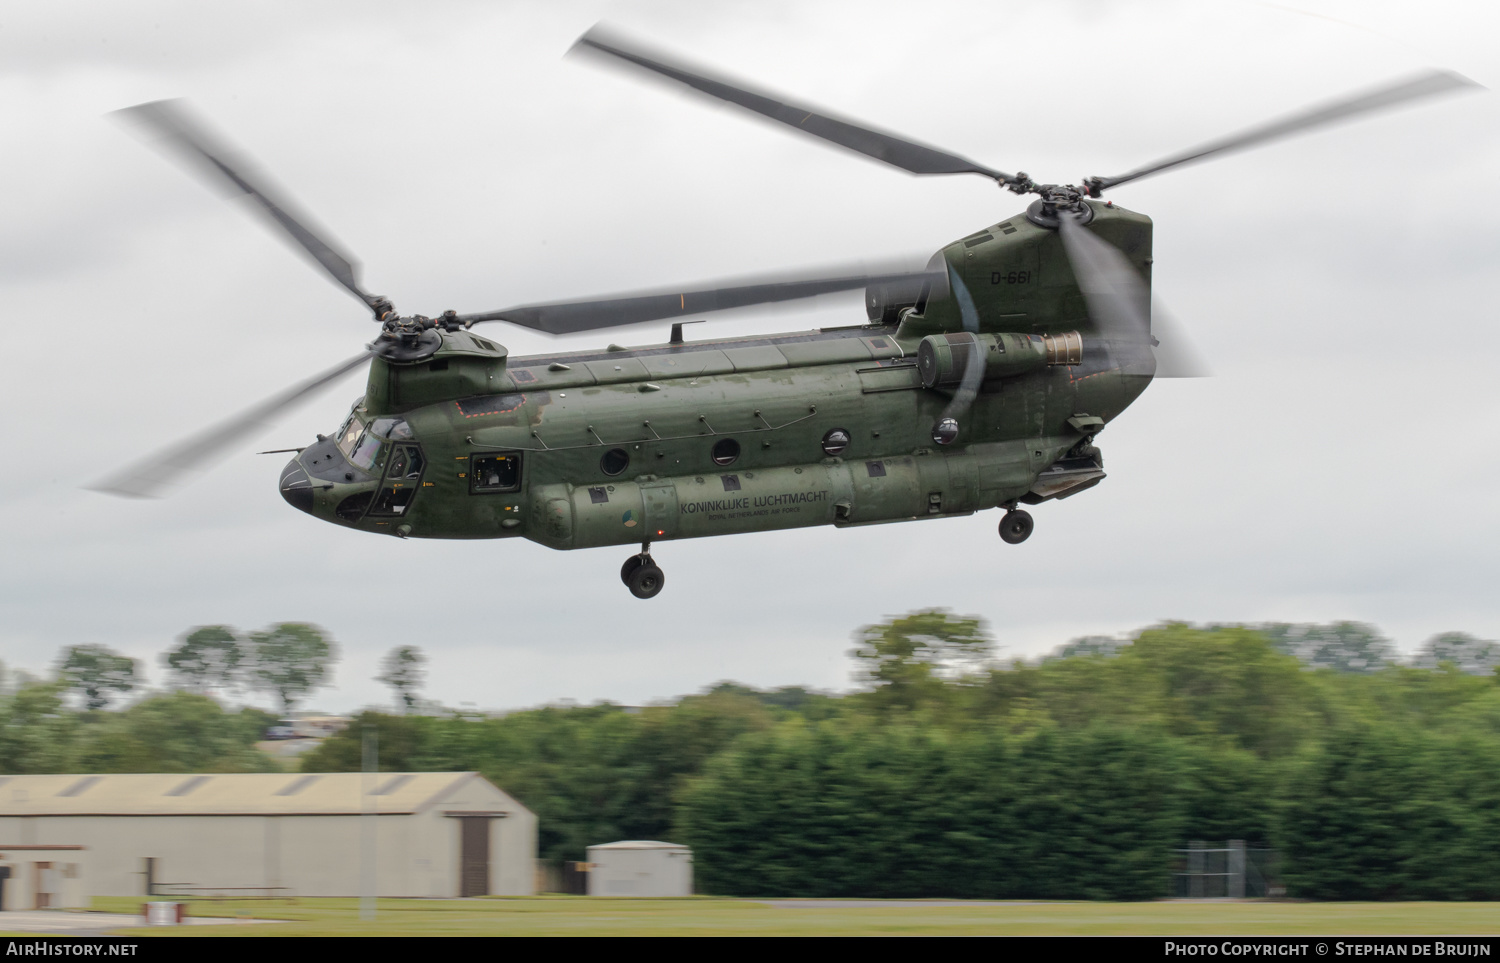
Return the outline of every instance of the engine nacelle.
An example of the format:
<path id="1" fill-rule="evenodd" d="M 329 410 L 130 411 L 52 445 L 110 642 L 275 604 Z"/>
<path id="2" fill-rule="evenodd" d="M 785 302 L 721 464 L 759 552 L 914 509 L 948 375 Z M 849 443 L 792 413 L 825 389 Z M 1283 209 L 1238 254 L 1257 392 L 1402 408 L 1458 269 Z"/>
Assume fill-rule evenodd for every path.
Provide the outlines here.
<path id="1" fill-rule="evenodd" d="M 920 276 L 901 280 L 868 285 L 865 300 L 868 318 L 873 323 L 893 324 L 899 321 L 901 311 L 906 308 L 914 308 L 917 313 L 921 312 L 930 293 L 931 279 Z"/>
<path id="2" fill-rule="evenodd" d="M 961 383 L 968 366 L 970 351 L 982 351 L 983 380 L 1015 377 L 1046 366 L 1079 364 L 1082 360 L 1082 337 L 1077 331 L 1059 333 L 1038 335 L 1008 333 L 975 335 L 967 332 L 929 335 L 921 340 L 918 347 L 918 369 L 925 387 Z"/>

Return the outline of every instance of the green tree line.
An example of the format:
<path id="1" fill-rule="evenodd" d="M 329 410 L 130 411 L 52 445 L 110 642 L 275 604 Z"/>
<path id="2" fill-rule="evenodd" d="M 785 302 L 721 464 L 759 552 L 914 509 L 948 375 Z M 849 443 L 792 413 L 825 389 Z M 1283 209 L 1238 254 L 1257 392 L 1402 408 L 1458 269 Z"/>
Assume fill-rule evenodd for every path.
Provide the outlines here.
<path id="1" fill-rule="evenodd" d="M 1406 666 L 1367 625 L 1156 626 L 1130 639 L 1079 639 L 1038 663 L 996 663 L 994 642 L 980 620 L 933 610 L 866 627 L 855 636 L 856 692 L 838 696 L 794 687 L 763 691 L 730 683 L 656 707 L 550 706 L 497 716 L 426 709 L 416 695 L 424 659 L 416 650 L 392 652 L 379 677 L 396 691 L 401 712 L 364 712 L 349 729 L 301 757 L 304 771 L 356 771 L 365 726 L 377 731 L 382 770 L 477 770 L 538 813 L 543 858 L 582 859 L 587 845 L 619 839 L 667 839 L 692 845 L 701 890 L 738 895 L 1134 899 L 1168 896 L 1175 851 L 1190 840 L 1240 839 L 1279 850 L 1287 895 L 1310 898 L 1500 899 L 1500 686 L 1493 644 L 1451 632 L 1435 638 Z M 179 677 L 180 691 L 150 696 L 118 711 L 70 708 L 67 691 L 89 694 L 61 670 L 56 682 L 27 681 L 0 698 L 0 771 L 243 771 L 274 768 L 252 745 L 275 717 L 255 709 L 228 710 L 191 677 Z M 201 663 L 224 665 L 210 648 Z"/>
<path id="2" fill-rule="evenodd" d="M 630 710 L 614 706 L 552 707 L 493 717 L 367 715 L 303 759 L 305 771 L 356 770 L 361 726 L 376 727 L 386 770 L 477 769 L 539 813 L 543 857 L 582 860 L 587 844 L 626 838 L 665 838 L 693 846 L 699 885 L 706 892 L 747 895 L 1129 899 L 1168 896 L 1174 850 L 1192 839 L 1240 839 L 1281 850 L 1288 894 L 1310 898 L 1500 899 L 1500 679 L 1447 661 L 1429 669 L 1327 654 L 1318 669 L 1286 649 L 1274 628 L 1159 626 L 1120 646 L 1078 645 L 1065 657 L 998 667 L 988 661 L 993 646 L 979 621 L 933 611 L 866 628 L 855 639 L 860 692 L 836 697 L 793 688 L 764 692 L 728 683 L 669 705 Z M 1321 633 L 1337 641 L 1362 632 L 1345 624 Z"/>
<path id="3" fill-rule="evenodd" d="M 0 773 L 233 772 L 277 771 L 277 765 L 253 746 L 277 716 L 250 706 L 231 711 L 210 697 L 182 691 L 153 695 L 117 712 L 77 711 L 67 705 L 68 682 L 29 681 L 0 699 Z"/>

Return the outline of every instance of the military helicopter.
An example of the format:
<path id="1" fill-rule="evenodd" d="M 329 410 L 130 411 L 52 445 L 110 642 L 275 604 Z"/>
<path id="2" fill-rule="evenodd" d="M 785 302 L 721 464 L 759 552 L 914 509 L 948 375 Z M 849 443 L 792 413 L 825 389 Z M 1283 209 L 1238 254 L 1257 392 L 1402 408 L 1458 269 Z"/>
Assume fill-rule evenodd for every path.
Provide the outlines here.
<path id="1" fill-rule="evenodd" d="M 1075 186 L 1040 182 L 717 78 L 595 26 L 575 48 L 689 88 L 913 174 L 975 174 L 1033 200 L 1023 211 L 944 246 L 921 270 L 772 279 L 463 313 L 405 314 L 361 285 L 356 263 L 258 178 L 176 102 L 153 102 L 120 112 L 145 125 L 215 180 L 243 193 L 332 278 L 367 306 L 381 330 L 361 353 L 93 486 L 120 495 L 155 496 L 325 384 L 368 364 L 368 385 L 336 432 L 298 450 L 279 475 L 279 492 L 292 507 L 341 526 L 404 538 L 527 538 L 556 549 L 640 545 L 621 567 L 621 579 L 638 599 L 655 597 L 666 580 L 650 549 L 659 541 L 823 525 L 842 527 L 959 516 L 1000 507 L 999 537 L 1011 544 L 1025 542 L 1035 525 L 1025 506 L 1083 493 L 1106 477 L 1096 436 L 1158 377 L 1196 373 L 1172 353 L 1187 350 L 1153 322 L 1150 304 L 1152 221 L 1101 198 L 1104 192 L 1166 170 L 1413 100 L 1479 85 L 1453 73 L 1431 72 L 1332 102 L 1111 177 L 1087 177 Z M 782 335 L 687 341 L 682 325 L 699 314 L 863 288 L 864 323 Z M 556 335 L 655 321 L 674 320 L 666 343 L 519 357 L 473 327 L 501 321 Z"/>

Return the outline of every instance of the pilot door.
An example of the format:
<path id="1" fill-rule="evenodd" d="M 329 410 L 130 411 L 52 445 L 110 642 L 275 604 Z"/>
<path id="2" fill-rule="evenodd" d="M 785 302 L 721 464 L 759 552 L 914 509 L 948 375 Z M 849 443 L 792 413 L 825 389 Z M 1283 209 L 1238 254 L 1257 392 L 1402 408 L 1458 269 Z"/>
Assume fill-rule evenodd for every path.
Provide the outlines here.
<path id="1" fill-rule="evenodd" d="M 421 479 L 425 466 L 425 460 L 419 446 L 414 444 L 396 444 L 387 462 L 385 477 L 368 514 L 380 517 L 399 517 L 407 514 L 421 485 Z"/>

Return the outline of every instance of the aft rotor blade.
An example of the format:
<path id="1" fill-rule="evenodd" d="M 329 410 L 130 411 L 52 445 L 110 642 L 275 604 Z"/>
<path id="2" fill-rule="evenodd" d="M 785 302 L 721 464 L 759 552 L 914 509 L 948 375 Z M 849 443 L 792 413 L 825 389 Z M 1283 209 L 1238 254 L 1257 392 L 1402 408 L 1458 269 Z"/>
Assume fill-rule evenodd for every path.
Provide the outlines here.
<path id="1" fill-rule="evenodd" d="M 215 182 L 251 197 L 293 243 L 304 251 L 334 280 L 375 311 L 377 300 L 359 285 L 359 265 L 323 234 L 309 228 L 309 218 L 295 212 L 293 206 L 250 172 L 253 166 L 216 141 L 203 124 L 189 115 L 180 101 L 155 101 L 120 110 L 116 114 L 139 123 L 159 135 Z"/>
<path id="2" fill-rule="evenodd" d="M 1151 333 L 1156 345 L 1153 350 L 1156 360 L 1155 378 L 1195 378 L 1212 377 L 1212 372 L 1205 358 L 1188 335 L 1184 326 L 1170 314 L 1153 297 L 1151 321 Z"/>
<path id="3" fill-rule="evenodd" d="M 582 36 L 574 46 L 604 53 L 685 85 L 715 98 L 732 103 L 779 123 L 915 174 L 977 173 L 1006 184 L 1018 182 L 1015 176 L 985 166 L 960 156 L 841 118 L 820 109 L 783 100 L 683 66 L 596 26 Z"/>
<path id="4" fill-rule="evenodd" d="M 1149 293 L 1141 276 L 1118 249 L 1082 226 L 1074 215 L 1060 210 L 1058 216 L 1060 236 L 1077 282 L 1086 302 L 1090 316 L 1103 339 L 1136 343 L 1148 343 L 1150 336 Z"/>
<path id="5" fill-rule="evenodd" d="M 1225 153 L 1241 150 L 1304 131 L 1346 120 L 1361 114 L 1392 107 L 1422 98 L 1464 89 L 1483 89 L 1481 85 L 1459 74 L 1445 71 L 1429 71 L 1409 79 L 1375 88 L 1360 94 L 1343 98 L 1200 146 L 1182 153 L 1176 154 L 1115 177 L 1089 178 L 1086 183 L 1094 193 L 1173 168 Z"/>
<path id="6" fill-rule="evenodd" d="M 968 332 L 969 345 L 965 365 L 965 369 L 957 389 L 939 419 L 951 418 L 962 423 L 969 409 L 973 404 L 984 378 L 985 370 L 984 348 L 974 333 Z"/>
<path id="7" fill-rule="evenodd" d="M 765 304 L 808 298 L 880 284 L 932 280 L 937 287 L 943 284 L 941 276 L 928 277 L 926 271 L 878 274 L 856 274 L 814 279 L 764 280 L 698 290 L 615 296 L 588 300 L 525 305 L 488 312 L 460 315 L 457 320 L 468 325 L 491 321 L 505 321 L 551 334 L 558 335 Z"/>
<path id="8" fill-rule="evenodd" d="M 88 487 L 93 490 L 121 496 L 143 498 L 159 497 L 190 473 L 206 469 L 256 431 L 270 426 L 277 415 L 363 364 L 372 356 L 367 350 L 310 379 L 293 386 L 207 429 L 151 455 Z"/>

